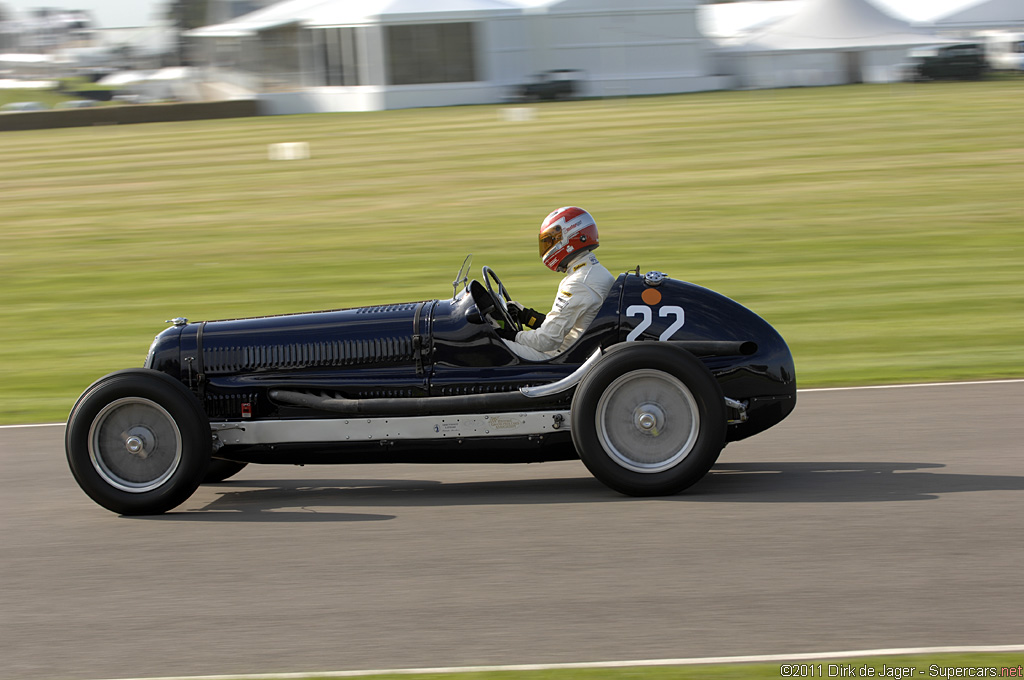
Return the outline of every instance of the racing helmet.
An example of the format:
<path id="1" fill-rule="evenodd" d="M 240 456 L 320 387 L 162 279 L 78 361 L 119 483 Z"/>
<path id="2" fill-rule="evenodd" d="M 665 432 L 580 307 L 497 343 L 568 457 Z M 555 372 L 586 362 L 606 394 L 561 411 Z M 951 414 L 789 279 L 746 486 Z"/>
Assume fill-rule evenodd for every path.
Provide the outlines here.
<path id="1" fill-rule="evenodd" d="M 539 235 L 539 250 L 542 261 L 551 271 L 564 271 L 569 261 L 579 253 L 595 249 L 599 246 L 598 232 L 594 218 L 586 211 L 578 207 L 562 207 L 550 213 L 542 223 Z"/>

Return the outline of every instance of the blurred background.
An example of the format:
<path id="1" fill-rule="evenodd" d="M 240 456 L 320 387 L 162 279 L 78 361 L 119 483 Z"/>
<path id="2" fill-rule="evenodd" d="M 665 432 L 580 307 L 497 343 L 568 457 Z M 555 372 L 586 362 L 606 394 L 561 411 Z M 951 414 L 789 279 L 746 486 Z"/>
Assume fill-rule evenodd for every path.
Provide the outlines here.
<path id="1" fill-rule="evenodd" d="M 513 99 L 646 95 L 696 91 L 889 82 L 916 78 L 979 77 L 986 67 L 1020 70 L 1024 8 L 1012 0 L 756 0 L 737 2 L 671 1 L 641 11 L 609 0 L 428 0 L 347 2 L 343 0 L 77 0 L 64 6 L 47 6 L 36 0 L 0 1 L 0 89 L 76 94 L 81 105 L 114 98 L 131 102 L 259 99 L 261 113 L 303 113 L 496 103 Z M 48 94 L 22 103 L 49 106 L 59 102 Z"/>
<path id="2" fill-rule="evenodd" d="M 536 232 L 545 214 L 562 205 L 579 204 L 596 216 L 602 237 L 601 260 L 614 272 L 654 269 L 719 290 L 768 318 L 792 344 L 801 386 L 1024 376 L 1024 303 L 1020 125 L 1023 6 L 1009 0 L 917 4 L 906 0 L 791 0 L 711 4 L 678 0 L 641 12 L 603 0 L 437 0 L 350 3 L 339 0 L 129 2 L 79 2 L 60 8 L 0 0 L 0 383 L 0 423 L 63 421 L 81 390 L 105 372 L 139 364 L 163 320 L 225 318 L 445 297 L 466 253 L 497 270 L 515 298 L 541 310 L 549 306 L 558 280 L 536 258 Z"/>

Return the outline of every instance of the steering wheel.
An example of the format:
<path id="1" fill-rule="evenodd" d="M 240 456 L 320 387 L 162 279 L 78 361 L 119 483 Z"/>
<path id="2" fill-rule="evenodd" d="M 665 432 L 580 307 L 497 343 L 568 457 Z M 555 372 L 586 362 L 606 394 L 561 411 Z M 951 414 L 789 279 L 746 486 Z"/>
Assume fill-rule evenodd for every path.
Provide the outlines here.
<path id="1" fill-rule="evenodd" d="M 482 266 L 481 270 L 486 288 L 495 304 L 495 307 L 500 310 L 502 319 L 508 327 L 518 332 L 524 329 L 518 318 L 512 315 L 509 309 L 508 303 L 511 302 L 511 298 L 500 279 L 493 270 L 486 266 Z M 492 284 L 492 278 L 497 287 L 497 293 Z"/>

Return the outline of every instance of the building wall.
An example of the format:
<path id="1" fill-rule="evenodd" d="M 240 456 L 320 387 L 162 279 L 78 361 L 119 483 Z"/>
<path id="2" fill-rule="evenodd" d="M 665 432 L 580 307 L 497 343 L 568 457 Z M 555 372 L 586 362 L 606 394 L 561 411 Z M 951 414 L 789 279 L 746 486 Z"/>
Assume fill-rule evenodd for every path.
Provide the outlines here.
<path id="1" fill-rule="evenodd" d="M 466 83 L 435 83 L 411 85 L 389 85 L 386 69 L 386 27 L 375 25 L 358 27 L 359 38 L 356 42 L 358 51 L 359 85 L 346 87 L 306 87 L 294 92 L 264 93 L 260 95 L 266 113 L 274 115 L 320 111 L 366 111 L 390 109 L 480 104 L 500 102 L 510 94 L 512 85 L 521 81 L 525 68 L 527 48 L 524 41 L 523 22 L 519 17 L 499 18 L 476 22 L 478 50 L 476 70 L 478 81 Z"/>
<path id="2" fill-rule="evenodd" d="M 900 80 L 902 66 L 907 62 L 907 48 L 896 47 L 892 48 L 868 48 L 860 50 L 796 50 L 789 52 L 755 53 L 741 53 L 734 56 L 733 63 L 737 73 L 738 86 L 747 89 L 759 89 L 837 85 L 861 82 L 868 83 L 885 83 Z"/>
<path id="3" fill-rule="evenodd" d="M 533 68 L 528 20 L 523 16 L 495 17 L 480 24 L 481 45 L 485 46 L 479 53 L 480 72 L 483 80 L 500 88 L 506 88 L 509 92 L 513 86 L 523 82 L 528 75 L 534 72 Z"/>
<path id="4" fill-rule="evenodd" d="M 900 81 L 903 77 L 903 73 L 908 60 L 908 48 L 886 48 L 873 50 L 865 55 L 864 64 L 864 82 L 873 83 L 884 83 Z"/>
<path id="5" fill-rule="evenodd" d="M 712 76 L 711 44 L 699 34 L 695 3 L 678 0 L 642 0 L 643 6 L 628 6 L 608 0 L 569 0 L 535 11 L 474 17 L 475 82 L 392 84 L 410 77 L 389 75 L 389 63 L 399 51 L 389 50 L 388 36 L 407 36 L 410 32 L 388 28 L 402 23 L 355 26 L 358 78 L 328 79 L 325 64 L 332 58 L 325 50 L 332 40 L 316 32 L 337 29 L 282 29 L 274 36 L 261 34 L 257 42 L 276 51 L 277 57 L 268 63 L 277 70 L 275 86 L 258 90 L 270 114 L 318 111 L 360 111 L 390 108 L 496 103 L 511 99 L 517 87 L 534 75 L 555 69 L 572 69 L 582 88 L 576 93 L 583 96 L 616 96 L 676 93 L 725 88 L 733 84 L 731 78 Z M 296 31 L 296 59 L 287 58 L 279 48 L 287 30 Z M 293 68 L 298 72 L 292 77 L 280 77 Z M 260 73 L 267 75 L 268 62 L 264 60 Z M 441 16 L 425 23 L 446 23 Z"/>
<path id="6" fill-rule="evenodd" d="M 539 72 L 555 69 L 576 69 L 586 74 L 584 96 L 608 96 L 690 91 L 694 83 L 686 83 L 691 77 L 700 80 L 711 74 L 712 68 L 708 53 L 711 45 L 698 33 L 696 8 L 676 3 L 670 7 L 595 8 L 577 3 L 561 3 L 547 13 L 527 15 L 532 71 Z"/>
<path id="7" fill-rule="evenodd" d="M 738 57 L 736 63 L 740 87 L 748 89 L 766 89 L 782 87 L 818 86 L 841 84 L 847 82 L 844 59 L 840 52 L 805 52 L 798 53 L 767 53 L 745 54 Z"/>

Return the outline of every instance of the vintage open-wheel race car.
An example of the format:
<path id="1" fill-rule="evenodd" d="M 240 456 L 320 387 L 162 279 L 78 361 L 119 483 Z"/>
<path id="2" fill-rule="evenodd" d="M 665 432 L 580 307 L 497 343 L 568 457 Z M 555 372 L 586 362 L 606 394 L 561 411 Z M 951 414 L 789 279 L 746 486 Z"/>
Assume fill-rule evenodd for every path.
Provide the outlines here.
<path id="1" fill-rule="evenodd" d="M 66 454 L 79 486 L 100 505 L 120 514 L 157 514 L 173 509 L 191 496 L 201 483 L 223 481 L 250 463 L 295 464 L 336 463 L 516 463 L 581 459 L 594 476 L 613 490 L 636 496 L 676 494 L 703 478 L 727 443 L 752 436 L 782 421 L 795 407 L 796 387 L 793 358 L 783 338 L 754 312 L 711 290 L 654 272 L 641 275 L 639 267 L 618 277 L 593 323 L 567 351 L 539 363 L 519 358 L 496 334 L 496 323 L 519 324 L 506 303 L 512 298 L 491 269 L 482 267 L 483 282 L 469 278 L 470 257 L 455 278 L 453 298 L 288 315 L 191 323 L 180 317 L 154 339 L 143 367 L 114 372 L 93 383 L 74 405 L 66 428 Z"/>

